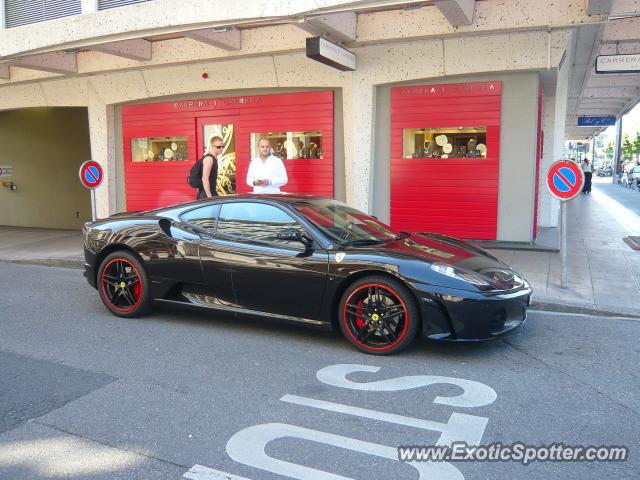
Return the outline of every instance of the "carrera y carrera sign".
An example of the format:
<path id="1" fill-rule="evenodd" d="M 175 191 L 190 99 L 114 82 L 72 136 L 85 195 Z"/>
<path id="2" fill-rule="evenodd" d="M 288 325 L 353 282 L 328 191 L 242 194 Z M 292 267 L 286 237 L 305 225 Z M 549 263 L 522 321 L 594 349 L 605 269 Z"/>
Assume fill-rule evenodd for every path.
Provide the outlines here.
<path id="1" fill-rule="evenodd" d="M 327 65 L 343 71 L 354 71 L 356 68 L 356 55 L 344 48 L 321 37 L 306 38 L 306 56 Z"/>
<path id="2" fill-rule="evenodd" d="M 601 55 L 596 58 L 595 71 L 597 74 L 618 73 L 640 73 L 640 54 L 624 54 L 620 55 Z"/>

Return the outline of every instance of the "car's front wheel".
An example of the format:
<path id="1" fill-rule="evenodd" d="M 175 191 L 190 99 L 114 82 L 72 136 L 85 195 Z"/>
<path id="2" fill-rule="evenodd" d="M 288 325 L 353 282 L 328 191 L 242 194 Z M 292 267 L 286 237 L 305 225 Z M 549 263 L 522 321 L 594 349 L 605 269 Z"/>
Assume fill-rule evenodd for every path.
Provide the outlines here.
<path id="1" fill-rule="evenodd" d="M 150 302 L 149 287 L 145 271 L 138 259 L 128 252 L 118 251 L 110 254 L 102 261 L 98 271 L 98 286 L 101 298 L 106 307 L 115 315 L 128 318 L 141 315 L 148 309 Z"/>
<path id="2" fill-rule="evenodd" d="M 403 284 L 396 280 L 382 276 L 367 276 L 351 284 L 343 295 L 339 307 L 339 322 L 341 330 L 347 339 L 360 350 L 368 353 L 382 355 L 394 353 L 406 348 L 414 339 L 418 331 L 420 314 L 419 310 L 411 293 Z"/>

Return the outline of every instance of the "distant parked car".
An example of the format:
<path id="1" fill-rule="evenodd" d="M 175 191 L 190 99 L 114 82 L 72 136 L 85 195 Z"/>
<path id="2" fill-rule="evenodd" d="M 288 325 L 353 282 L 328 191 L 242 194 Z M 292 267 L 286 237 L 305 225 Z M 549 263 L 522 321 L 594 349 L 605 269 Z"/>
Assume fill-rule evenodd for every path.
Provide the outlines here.
<path id="1" fill-rule="evenodd" d="M 630 186 L 636 186 L 640 185 L 640 165 L 638 165 L 632 168 L 628 173 L 628 183 L 629 181 Z"/>
<path id="2" fill-rule="evenodd" d="M 596 173 L 597 176 L 602 177 L 611 176 L 613 172 L 612 168 L 609 166 L 605 167 L 603 167 L 597 170 Z"/>

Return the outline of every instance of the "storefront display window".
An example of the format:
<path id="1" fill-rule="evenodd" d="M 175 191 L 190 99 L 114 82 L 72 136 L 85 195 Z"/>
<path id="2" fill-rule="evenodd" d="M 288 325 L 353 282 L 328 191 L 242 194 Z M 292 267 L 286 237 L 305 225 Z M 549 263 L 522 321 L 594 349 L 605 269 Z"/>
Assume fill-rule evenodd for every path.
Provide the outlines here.
<path id="1" fill-rule="evenodd" d="M 486 135 L 486 127 L 451 127 L 449 128 L 403 128 L 403 158 L 487 158 Z"/>
<path id="2" fill-rule="evenodd" d="M 135 162 L 184 161 L 188 160 L 187 136 L 169 136 L 167 137 L 131 138 L 131 161 Z"/>
<path id="3" fill-rule="evenodd" d="M 291 132 L 283 132 L 251 133 L 251 157 L 254 158 L 259 155 L 258 144 L 261 138 L 266 138 L 271 142 L 272 154 L 282 159 L 292 160 L 295 159 L 322 159 L 322 133 L 319 131 L 293 131 Z"/>

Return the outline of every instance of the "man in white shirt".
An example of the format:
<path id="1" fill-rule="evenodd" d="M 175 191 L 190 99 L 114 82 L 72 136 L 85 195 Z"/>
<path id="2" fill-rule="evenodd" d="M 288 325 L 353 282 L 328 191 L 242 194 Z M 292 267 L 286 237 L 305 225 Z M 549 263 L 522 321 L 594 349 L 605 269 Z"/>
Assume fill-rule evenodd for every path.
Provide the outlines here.
<path id="1" fill-rule="evenodd" d="M 271 146 L 268 139 L 262 138 L 258 142 L 259 156 L 252 160 L 249 167 L 246 180 L 247 184 L 253 188 L 253 192 L 261 194 L 270 193 L 280 193 L 280 187 L 287 184 L 288 179 L 285 167 L 281 159 L 271 154 Z"/>

